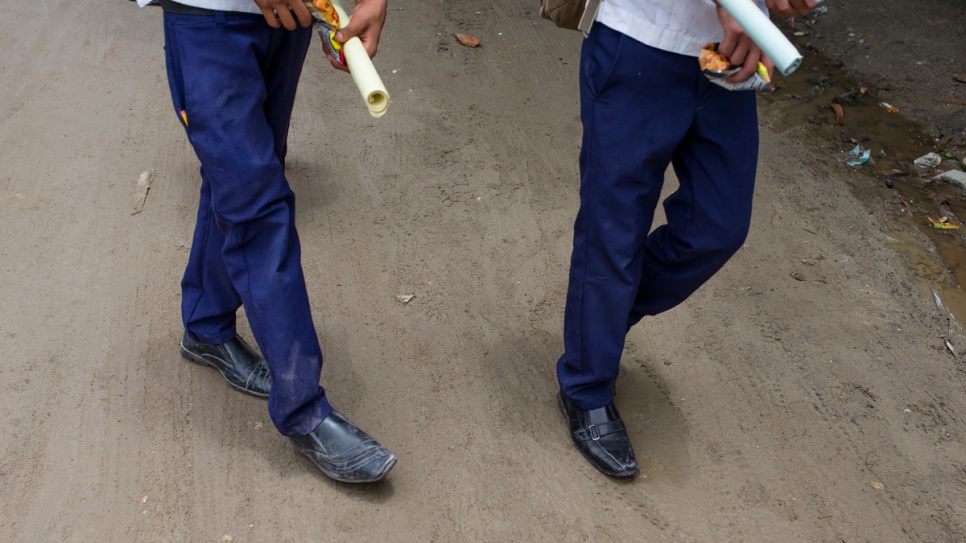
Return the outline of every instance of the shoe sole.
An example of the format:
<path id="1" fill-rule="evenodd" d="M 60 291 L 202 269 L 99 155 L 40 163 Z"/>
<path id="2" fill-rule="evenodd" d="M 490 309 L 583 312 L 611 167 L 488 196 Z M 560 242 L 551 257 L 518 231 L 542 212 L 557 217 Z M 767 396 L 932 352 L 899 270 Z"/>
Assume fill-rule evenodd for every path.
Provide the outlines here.
<path id="1" fill-rule="evenodd" d="M 328 477 L 339 482 L 354 484 L 365 483 L 372 483 L 377 482 L 385 478 L 395 465 L 398 459 L 395 454 L 390 453 L 390 457 L 386 462 L 377 476 L 369 479 L 347 479 L 315 462 L 314 457 L 297 449 L 295 450 L 307 458 L 321 471 Z"/>
<path id="2" fill-rule="evenodd" d="M 606 471 L 597 466 L 593 458 L 584 451 L 576 442 L 571 433 L 571 440 L 577 450 L 592 466 L 600 472 L 608 476 L 616 478 L 625 479 L 638 475 L 639 469 L 630 473 L 618 473 Z M 568 432 L 570 432 L 570 419 L 568 417 L 559 392 L 557 398 L 557 405 L 567 424 L 568 428 Z"/>
<path id="3" fill-rule="evenodd" d="M 180 344 L 180 354 L 186 359 L 197 364 L 215 369 L 221 373 L 227 384 L 237 390 L 256 397 L 263 398 L 267 398 L 269 394 L 264 394 L 247 389 L 230 381 L 223 371 L 214 364 L 208 361 L 202 356 L 197 355 L 191 352 L 184 346 L 183 341 Z"/>

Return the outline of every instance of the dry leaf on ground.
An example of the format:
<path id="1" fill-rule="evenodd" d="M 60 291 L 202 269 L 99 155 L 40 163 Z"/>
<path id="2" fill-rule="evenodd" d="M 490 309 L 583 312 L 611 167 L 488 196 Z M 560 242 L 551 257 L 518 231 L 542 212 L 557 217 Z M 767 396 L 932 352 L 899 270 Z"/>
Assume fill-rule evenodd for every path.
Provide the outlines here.
<path id="1" fill-rule="evenodd" d="M 461 44 L 468 47 L 476 47 L 480 45 L 480 40 L 466 34 L 456 33 L 455 35 Z"/>
<path id="2" fill-rule="evenodd" d="M 836 125 L 842 124 L 844 117 L 844 111 L 841 105 L 834 102 L 831 106 L 835 113 L 836 117 Z"/>

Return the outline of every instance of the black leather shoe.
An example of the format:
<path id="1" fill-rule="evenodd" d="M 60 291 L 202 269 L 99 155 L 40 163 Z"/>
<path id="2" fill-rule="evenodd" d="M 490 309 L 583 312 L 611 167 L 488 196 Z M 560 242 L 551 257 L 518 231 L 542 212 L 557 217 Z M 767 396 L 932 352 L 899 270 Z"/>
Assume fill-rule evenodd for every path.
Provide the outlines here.
<path id="1" fill-rule="evenodd" d="M 582 410 L 561 391 L 557 394 L 558 406 L 568 421 L 572 438 L 578 449 L 589 462 L 602 473 L 615 477 L 629 477 L 638 473 L 638 464 L 623 422 L 613 402 L 604 407 L 591 410 Z"/>
<path id="2" fill-rule="evenodd" d="M 185 330 L 180 346 L 181 355 L 196 363 L 213 367 L 221 372 L 231 387 L 258 397 L 268 397 L 272 386 L 271 376 L 266 361 L 241 339 L 236 337 L 223 344 L 202 343 Z"/>
<path id="3" fill-rule="evenodd" d="M 350 483 L 366 483 L 378 481 L 387 475 L 397 461 L 397 457 L 334 409 L 312 432 L 304 436 L 290 436 L 289 439 L 297 451 L 306 456 L 326 475 L 335 480 Z"/>

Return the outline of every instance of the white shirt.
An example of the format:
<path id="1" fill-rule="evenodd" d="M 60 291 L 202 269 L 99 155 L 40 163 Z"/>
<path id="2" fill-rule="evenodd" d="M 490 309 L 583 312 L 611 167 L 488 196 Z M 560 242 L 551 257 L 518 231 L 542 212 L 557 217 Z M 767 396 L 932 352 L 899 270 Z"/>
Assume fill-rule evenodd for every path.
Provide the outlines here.
<path id="1" fill-rule="evenodd" d="M 253 0 L 176 0 L 178 3 L 190 6 L 220 11 L 226 11 L 263 14 Z M 150 3 L 153 0 L 137 0 L 137 3 L 142 7 Z"/>
<path id="2" fill-rule="evenodd" d="M 636 40 L 650 46 L 670 52 L 697 57 L 702 47 L 709 42 L 720 42 L 725 35 L 717 18 L 715 4 L 710 0 L 603 0 L 595 20 Z M 759 0 L 758 4 L 764 10 L 764 2 Z"/>

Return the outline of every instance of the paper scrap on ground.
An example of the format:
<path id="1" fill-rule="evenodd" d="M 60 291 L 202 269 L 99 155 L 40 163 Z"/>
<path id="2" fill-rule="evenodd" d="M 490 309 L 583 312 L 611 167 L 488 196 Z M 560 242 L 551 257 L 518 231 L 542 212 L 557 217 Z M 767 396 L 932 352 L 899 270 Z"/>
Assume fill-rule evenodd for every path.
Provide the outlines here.
<path id="1" fill-rule="evenodd" d="M 149 189 L 154 177 L 154 170 L 142 172 L 137 182 L 134 201 L 134 208 L 131 214 L 134 215 L 140 213 L 143 209 Z"/>
<path id="2" fill-rule="evenodd" d="M 758 7 L 756 2 L 750 2 L 746 0 L 718 0 L 719 4 L 725 8 L 759 47 L 774 63 L 779 72 L 786 76 L 795 71 L 801 65 L 802 57 L 795 47 Z"/>

